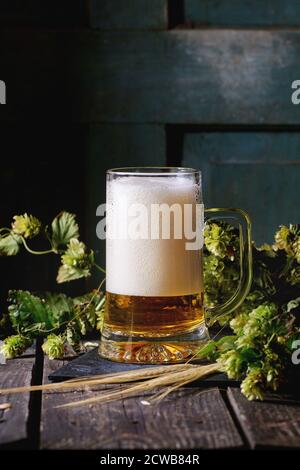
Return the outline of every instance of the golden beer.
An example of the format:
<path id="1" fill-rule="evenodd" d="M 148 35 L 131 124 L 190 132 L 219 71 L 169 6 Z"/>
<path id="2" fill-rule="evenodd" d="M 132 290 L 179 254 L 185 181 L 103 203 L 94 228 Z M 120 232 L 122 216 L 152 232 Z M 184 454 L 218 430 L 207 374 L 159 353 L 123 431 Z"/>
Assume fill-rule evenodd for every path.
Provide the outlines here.
<path id="1" fill-rule="evenodd" d="M 202 262 L 202 246 L 191 250 L 186 249 L 187 236 L 183 228 L 185 206 L 189 206 L 188 221 L 201 232 L 203 225 L 201 219 L 196 223 L 196 205 L 202 201 L 198 183 L 194 173 L 180 177 L 169 172 L 160 174 L 115 173 L 108 174 L 107 187 L 107 229 L 113 233 L 106 240 L 106 308 L 100 350 L 102 356 L 119 361 L 156 363 L 177 361 L 186 358 L 191 352 L 186 343 L 187 336 L 200 328 L 202 337 L 205 333 L 203 299 Z M 133 227 L 137 230 L 128 237 L 123 234 L 130 231 L 131 215 L 135 213 L 136 204 L 146 211 L 146 216 L 151 215 L 152 219 L 138 220 Z M 169 221 L 169 230 L 167 234 L 162 231 Z M 153 208 L 159 211 L 155 217 Z M 167 211 L 165 221 L 163 209 Z"/>
<path id="2" fill-rule="evenodd" d="M 192 331 L 204 322 L 203 297 L 203 293 L 180 296 L 164 297 L 155 297 L 133 296 L 114 294 L 107 292 L 106 297 L 107 308 L 105 314 L 105 328 L 116 335 L 125 336 L 133 335 L 141 337 L 158 338 L 172 336 Z"/>

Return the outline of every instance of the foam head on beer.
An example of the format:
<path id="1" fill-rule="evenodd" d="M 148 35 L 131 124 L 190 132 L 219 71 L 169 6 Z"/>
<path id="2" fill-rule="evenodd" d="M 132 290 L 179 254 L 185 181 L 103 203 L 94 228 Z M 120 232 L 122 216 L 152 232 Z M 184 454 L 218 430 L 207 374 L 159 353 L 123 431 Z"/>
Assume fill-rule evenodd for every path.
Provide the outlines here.
<path id="1" fill-rule="evenodd" d="M 139 176 L 116 177 L 107 183 L 107 216 L 106 220 L 108 236 L 106 242 L 106 288 L 108 292 L 129 296 L 145 296 L 158 297 L 181 296 L 196 294 L 203 291 L 201 260 L 201 249 L 187 250 L 186 245 L 191 239 L 191 234 L 203 230 L 203 220 L 197 220 L 196 205 L 200 203 L 199 187 L 192 178 L 181 178 L 177 176 L 170 176 L 161 178 L 157 176 Z"/>

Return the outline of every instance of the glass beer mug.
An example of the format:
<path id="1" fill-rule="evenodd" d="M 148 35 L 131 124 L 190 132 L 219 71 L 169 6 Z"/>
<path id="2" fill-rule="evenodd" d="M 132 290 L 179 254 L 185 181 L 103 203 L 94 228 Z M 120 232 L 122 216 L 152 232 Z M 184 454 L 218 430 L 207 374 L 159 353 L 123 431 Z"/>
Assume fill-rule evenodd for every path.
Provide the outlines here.
<path id="1" fill-rule="evenodd" d="M 251 223 L 248 215 L 240 209 L 208 209 L 204 212 L 208 218 L 218 218 L 225 213 L 238 223 L 240 238 L 240 278 L 235 294 L 225 304 L 212 308 L 204 308 L 203 267 L 203 245 L 204 211 L 202 195 L 201 173 L 195 169 L 166 167 L 145 167 L 141 168 L 124 168 L 107 170 L 106 238 L 106 307 L 99 351 L 101 356 L 119 362 L 154 364 L 179 362 L 190 358 L 209 340 L 208 327 L 241 305 L 250 289 L 252 277 Z"/>

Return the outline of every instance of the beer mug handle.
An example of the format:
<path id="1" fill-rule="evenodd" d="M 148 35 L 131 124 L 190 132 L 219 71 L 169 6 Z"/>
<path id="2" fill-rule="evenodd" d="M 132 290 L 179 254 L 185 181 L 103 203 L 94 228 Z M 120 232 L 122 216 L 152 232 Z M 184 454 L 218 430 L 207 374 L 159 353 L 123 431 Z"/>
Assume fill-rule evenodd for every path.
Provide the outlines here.
<path id="1" fill-rule="evenodd" d="M 233 219 L 238 222 L 240 247 L 240 278 L 239 283 L 235 292 L 231 298 L 227 300 L 224 304 L 206 308 L 206 312 L 209 313 L 206 323 L 208 327 L 213 325 L 213 324 L 224 316 L 236 310 L 244 301 L 250 290 L 252 282 L 252 251 L 251 228 L 251 220 L 248 214 L 244 210 L 236 208 L 210 208 L 205 210 L 206 219 Z M 228 214 L 224 217 L 215 215 L 216 213 L 221 214 L 219 213 Z"/>

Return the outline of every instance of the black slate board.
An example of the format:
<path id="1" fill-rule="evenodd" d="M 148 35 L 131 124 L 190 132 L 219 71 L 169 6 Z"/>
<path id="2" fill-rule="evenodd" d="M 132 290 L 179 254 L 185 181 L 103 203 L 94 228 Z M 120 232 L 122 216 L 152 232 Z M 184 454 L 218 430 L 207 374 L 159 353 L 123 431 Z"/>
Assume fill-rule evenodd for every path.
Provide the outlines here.
<path id="1" fill-rule="evenodd" d="M 98 348 L 96 348 L 72 360 L 67 364 L 63 366 L 48 376 L 49 380 L 56 382 L 62 381 L 79 377 L 94 375 L 114 373 L 129 370 L 134 370 L 144 368 L 153 367 L 153 365 L 143 365 L 124 363 L 120 363 L 107 360 L 100 357 L 98 353 Z M 221 386 L 225 387 L 229 386 L 233 387 L 239 385 L 239 382 L 228 380 L 226 374 L 218 373 L 210 376 L 202 380 L 197 381 L 197 385 L 203 383 L 210 386 Z"/>
<path id="2" fill-rule="evenodd" d="M 143 365 L 124 363 L 120 363 L 107 360 L 100 357 L 98 353 L 98 346 L 96 348 L 72 360 L 65 365 L 53 372 L 48 377 L 50 381 L 57 382 L 87 376 L 114 373 L 145 368 L 153 367 L 153 365 Z M 276 394 L 270 393 L 266 393 L 265 401 L 285 403 L 296 403 L 300 405 L 300 367 L 294 366 L 290 369 L 285 386 L 281 387 Z M 221 373 L 217 373 L 205 378 L 194 382 L 188 386 L 218 387 L 225 390 L 229 387 L 240 387 L 240 381 L 229 380 L 226 374 Z M 195 360 L 193 363 L 197 363 Z"/>

